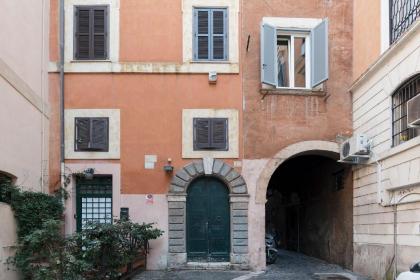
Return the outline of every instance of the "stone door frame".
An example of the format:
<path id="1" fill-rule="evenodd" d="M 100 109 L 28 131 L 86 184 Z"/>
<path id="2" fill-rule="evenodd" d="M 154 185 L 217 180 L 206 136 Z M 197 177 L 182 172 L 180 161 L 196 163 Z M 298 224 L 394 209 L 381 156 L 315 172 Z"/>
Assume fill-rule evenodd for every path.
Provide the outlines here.
<path id="1" fill-rule="evenodd" d="M 168 201 L 168 268 L 175 268 L 187 265 L 186 236 L 186 206 L 187 190 L 189 186 L 195 179 L 205 176 L 211 176 L 219 179 L 228 187 L 230 199 L 231 237 L 230 263 L 234 266 L 239 266 L 242 268 L 248 268 L 248 209 L 249 197 L 247 187 L 245 182 L 241 175 L 233 168 L 221 160 L 210 158 L 204 158 L 203 160 L 195 161 L 181 168 L 173 177 L 167 197 Z"/>

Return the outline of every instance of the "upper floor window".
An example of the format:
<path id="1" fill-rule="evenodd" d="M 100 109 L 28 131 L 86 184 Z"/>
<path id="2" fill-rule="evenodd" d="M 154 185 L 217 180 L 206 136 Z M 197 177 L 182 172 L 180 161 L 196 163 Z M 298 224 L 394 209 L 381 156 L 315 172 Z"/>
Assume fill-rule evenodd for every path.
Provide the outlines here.
<path id="1" fill-rule="evenodd" d="M 328 79 L 328 20 L 324 20 L 312 29 L 303 29 L 283 28 L 266 23 L 262 24 L 261 45 L 261 78 L 263 83 L 282 88 L 304 88 L 311 89 Z"/>
<path id="2" fill-rule="evenodd" d="M 194 150 L 210 150 L 227 151 L 229 146 L 228 141 L 228 118 L 194 118 L 193 122 L 194 128 Z"/>
<path id="3" fill-rule="evenodd" d="M 0 202 L 10 203 L 11 197 L 10 189 L 8 188 L 13 182 L 13 178 L 10 176 L 4 173 L 1 173 L 0 171 Z"/>
<path id="4" fill-rule="evenodd" d="M 390 40 L 391 44 L 398 40 L 402 35 L 416 20 L 420 15 L 420 0 L 390 0 Z"/>
<path id="5" fill-rule="evenodd" d="M 407 102 L 414 97 L 420 93 L 420 73 L 401 85 L 392 96 L 392 114 L 393 146 L 396 146 L 409 140 L 419 135 L 419 129 L 413 128 L 408 127 L 407 116 Z"/>
<path id="6" fill-rule="evenodd" d="M 193 46 L 193 53 L 194 60 L 208 60 L 215 61 L 228 59 L 228 44 L 227 9 L 215 8 L 194 8 L 194 27 L 193 31 L 194 35 Z"/>
<path id="7" fill-rule="evenodd" d="M 104 60 L 108 58 L 108 6 L 76 6 L 75 11 L 74 46 L 74 58 L 77 60 Z"/>
<path id="8" fill-rule="evenodd" d="M 109 119 L 103 117 L 101 118 L 75 118 L 75 151 L 94 151 L 107 152 L 109 148 Z"/>

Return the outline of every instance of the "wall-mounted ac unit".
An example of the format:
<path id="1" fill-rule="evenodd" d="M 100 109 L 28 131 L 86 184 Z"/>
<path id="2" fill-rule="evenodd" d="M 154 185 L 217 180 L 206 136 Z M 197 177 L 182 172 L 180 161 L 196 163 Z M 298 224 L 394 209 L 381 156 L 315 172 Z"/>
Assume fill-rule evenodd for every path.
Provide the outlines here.
<path id="1" fill-rule="evenodd" d="M 357 134 L 343 142 L 340 148 L 340 160 L 341 162 L 357 164 L 364 160 L 368 159 L 370 154 L 370 144 L 367 136 L 363 134 Z"/>
<path id="2" fill-rule="evenodd" d="M 416 127 L 416 128 L 420 127 L 420 94 L 418 94 L 418 95 L 411 99 L 407 102 L 407 118 L 408 126 L 411 127 Z"/>

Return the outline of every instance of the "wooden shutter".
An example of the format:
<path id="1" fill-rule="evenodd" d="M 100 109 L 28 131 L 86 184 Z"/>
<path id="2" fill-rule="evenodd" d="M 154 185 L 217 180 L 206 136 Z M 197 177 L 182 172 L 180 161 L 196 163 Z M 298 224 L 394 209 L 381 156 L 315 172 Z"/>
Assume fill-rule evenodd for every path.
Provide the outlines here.
<path id="1" fill-rule="evenodd" d="M 212 14 L 212 59 L 217 60 L 222 60 L 227 59 L 227 23 L 226 25 L 227 19 L 227 13 L 225 9 L 220 9 L 216 10 L 212 10 Z"/>
<path id="2" fill-rule="evenodd" d="M 108 31 L 108 8 L 105 6 L 78 6 L 75 11 L 75 55 L 75 59 L 83 60 L 106 59 L 108 55 L 108 45 L 107 41 Z"/>
<path id="3" fill-rule="evenodd" d="M 224 118 L 223 119 L 219 118 L 215 119 L 211 119 L 211 146 L 213 149 L 220 150 L 228 150 L 228 120 Z"/>
<path id="4" fill-rule="evenodd" d="M 194 121 L 194 150 L 207 149 L 211 148 L 210 137 L 210 132 L 211 126 L 210 119 L 195 118 Z"/>
<path id="5" fill-rule="evenodd" d="M 328 79 L 329 74 L 328 65 L 328 19 L 324 19 L 318 26 L 311 30 L 311 87 L 315 87 Z"/>
<path id="6" fill-rule="evenodd" d="M 75 32 L 75 59 L 89 59 L 90 53 L 90 8 L 85 8 L 77 7 L 76 10 L 75 19 L 76 25 Z"/>
<path id="7" fill-rule="evenodd" d="M 88 118 L 76 118 L 75 121 L 75 151 L 84 151 L 89 149 L 90 135 L 90 119 Z"/>
<path id="8" fill-rule="evenodd" d="M 194 59 L 209 59 L 210 46 L 210 40 L 209 36 L 210 30 L 209 10 L 196 9 L 194 12 L 195 39 L 194 48 Z"/>
<path id="9" fill-rule="evenodd" d="M 264 23 L 261 28 L 261 79 L 262 83 L 268 84 L 270 85 L 277 86 L 278 82 L 278 74 L 277 76 L 278 69 L 277 46 L 277 32 L 275 27 L 269 25 Z"/>
<path id="10" fill-rule="evenodd" d="M 104 6 L 100 8 L 95 8 L 93 11 L 93 57 L 96 59 L 107 59 L 107 22 L 106 17 L 107 19 L 107 10 Z"/>
<path id="11" fill-rule="evenodd" d="M 100 151 L 108 151 L 108 135 L 109 135 L 108 131 L 108 127 L 109 119 L 107 118 L 92 118 L 91 121 L 91 131 L 90 148 L 91 150 Z"/>

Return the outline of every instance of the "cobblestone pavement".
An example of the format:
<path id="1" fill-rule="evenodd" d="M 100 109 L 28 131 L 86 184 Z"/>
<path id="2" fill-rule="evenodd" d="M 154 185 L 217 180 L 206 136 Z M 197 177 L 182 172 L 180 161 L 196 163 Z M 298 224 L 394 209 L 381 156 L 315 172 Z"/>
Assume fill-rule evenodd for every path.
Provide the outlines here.
<path id="1" fill-rule="evenodd" d="M 263 280 L 312 280 L 316 279 L 323 280 L 340 280 L 344 279 L 359 280 L 370 280 L 343 269 L 339 266 L 327 263 L 323 261 L 292 252 L 284 251 L 280 251 L 279 256 L 275 264 L 267 266 L 267 270 L 261 274 L 239 271 L 219 271 L 197 270 L 163 271 L 145 271 L 136 276 L 133 280 L 159 280 L 163 279 L 178 280 Z M 345 275 L 346 277 L 339 277 L 337 274 Z"/>

